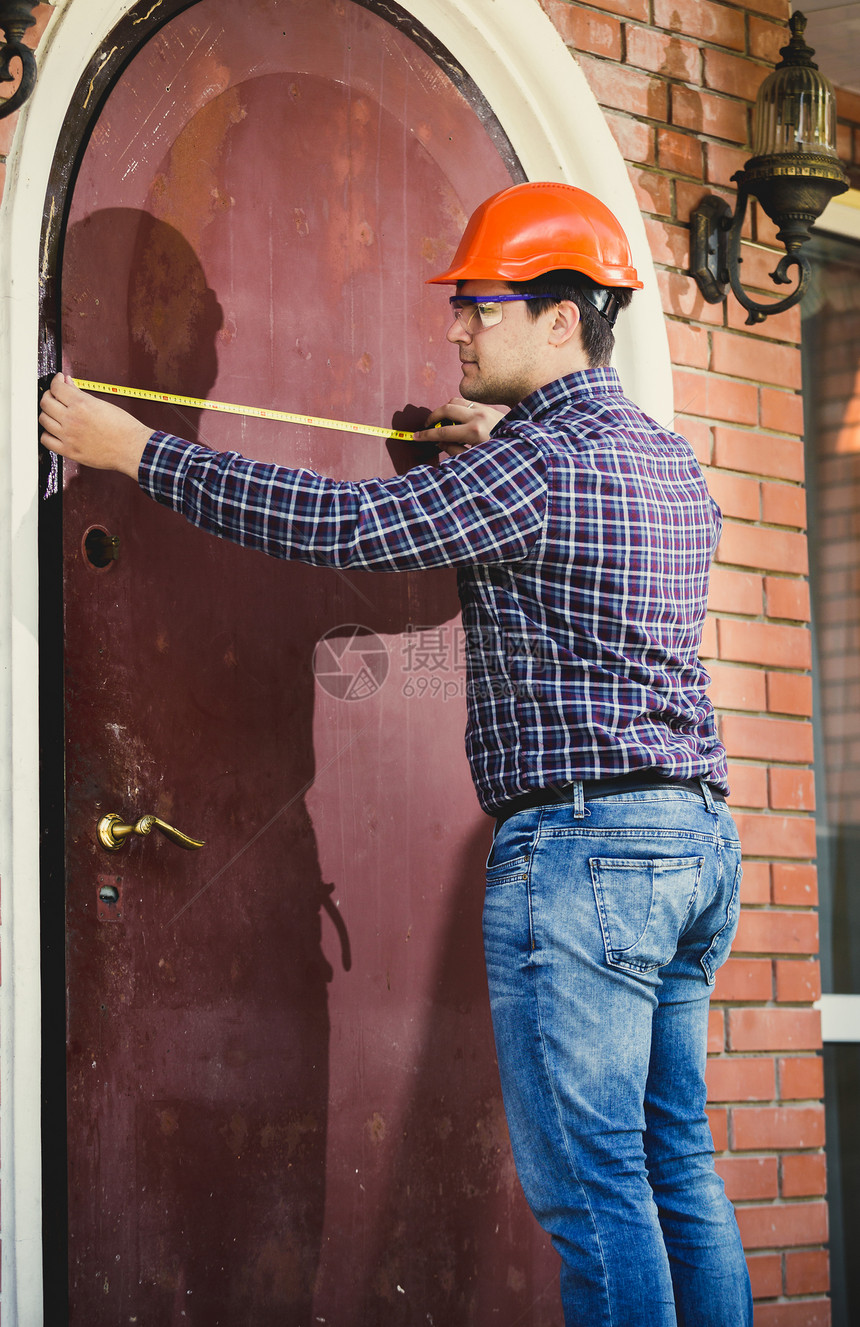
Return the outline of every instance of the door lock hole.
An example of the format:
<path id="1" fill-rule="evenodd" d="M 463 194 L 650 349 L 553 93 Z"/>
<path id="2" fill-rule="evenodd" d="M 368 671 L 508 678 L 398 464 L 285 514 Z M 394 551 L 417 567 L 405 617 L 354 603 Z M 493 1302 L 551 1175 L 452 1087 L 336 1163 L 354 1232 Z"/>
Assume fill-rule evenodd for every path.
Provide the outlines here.
<path id="1" fill-rule="evenodd" d="M 119 536 L 110 534 L 103 526 L 92 526 L 86 532 L 82 540 L 82 550 L 85 558 L 92 567 L 98 570 L 109 570 L 118 559 L 119 555 Z"/>

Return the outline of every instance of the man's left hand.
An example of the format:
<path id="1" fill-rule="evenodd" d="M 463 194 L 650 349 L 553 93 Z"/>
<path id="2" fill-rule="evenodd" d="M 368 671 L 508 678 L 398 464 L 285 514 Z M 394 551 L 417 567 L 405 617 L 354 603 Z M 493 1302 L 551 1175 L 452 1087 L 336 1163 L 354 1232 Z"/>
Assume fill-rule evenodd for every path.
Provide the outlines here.
<path id="1" fill-rule="evenodd" d="M 469 401 L 460 396 L 455 396 L 428 416 L 423 429 L 414 434 L 416 442 L 426 442 L 436 446 L 450 456 L 458 455 L 467 449 L 487 441 L 493 427 L 507 412 L 491 406 Z M 442 420 L 447 421 L 440 427 L 432 427 Z"/>

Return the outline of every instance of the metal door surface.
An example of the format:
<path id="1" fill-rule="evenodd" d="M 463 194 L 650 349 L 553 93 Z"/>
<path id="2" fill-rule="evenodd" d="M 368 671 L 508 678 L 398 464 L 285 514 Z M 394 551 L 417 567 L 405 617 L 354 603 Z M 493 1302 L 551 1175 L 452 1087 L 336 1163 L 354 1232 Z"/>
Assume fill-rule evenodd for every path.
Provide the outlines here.
<path id="1" fill-rule="evenodd" d="M 464 670 L 454 573 L 375 575 L 279 563 L 194 530 L 121 477 L 64 467 L 66 643 L 67 923 L 70 1303 L 73 1324 L 268 1325 L 557 1324 L 556 1258 L 534 1227 L 515 1181 L 497 1080 L 480 942 L 483 866 L 491 831 L 475 800 L 463 752 Z M 276 0 L 248 5 L 202 0 L 163 25 L 128 65 L 104 105 L 81 162 L 65 230 L 62 273 L 62 364 L 81 378 L 372 424 L 409 427 L 407 406 L 436 406 L 457 388 L 456 354 L 445 340 L 447 295 L 423 281 L 449 259 L 470 209 L 512 178 L 486 107 L 468 97 L 392 7 L 341 0 Z M 136 402 L 144 421 L 217 448 L 351 479 L 394 473 L 412 460 L 384 439 Z M 129 825 L 149 812 L 206 846 L 186 851 L 156 829 L 112 854 L 96 841 L 96 823 L 109 812 Z"/>

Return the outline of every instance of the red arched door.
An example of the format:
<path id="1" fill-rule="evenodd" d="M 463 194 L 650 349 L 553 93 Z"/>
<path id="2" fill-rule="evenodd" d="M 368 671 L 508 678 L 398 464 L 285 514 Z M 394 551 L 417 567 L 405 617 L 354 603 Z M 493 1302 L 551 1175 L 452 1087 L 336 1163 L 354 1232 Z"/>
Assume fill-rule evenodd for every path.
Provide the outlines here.
<path id="1" fill-rule="evenodd" d="M 143 496 L 127 479 L 66 467 L 64 478 L 68 830 L 67 900 L 70 1297 L 74 1324 L 335 1325 L 557 1323 L 554 1259 L 534 1229 L 514 1179 L 496 1074 L 480 947 L 482 868 L 491 829 L 474 798 L 465 760 L 462 640 L 453 572 L 379 576 L 276 563 L 202 534 Z M 125 68 L 99 116 L 78 172 L 63 244 L 63 367 L 83 378 L 388 426 L 407 405 L 436 406 L 457 387 L 456 356 L 445 341 L 446 295 L 423 280 L 449 258 L 470 208 L 511 179 L 491 117 L 394 8 L 334 0 L 277 0 L 249 5 L 200 0 L 164 25 Z M 410 462 L 385 440 L 139 403 L 141 419 L 216 447 L 352 479 L 389 473 Z M 107 812 L 129 822 L 150 812 L 206 845 L 187 852 L 156 832 L 111 854 L 96 842 L 96 822 Z"/>

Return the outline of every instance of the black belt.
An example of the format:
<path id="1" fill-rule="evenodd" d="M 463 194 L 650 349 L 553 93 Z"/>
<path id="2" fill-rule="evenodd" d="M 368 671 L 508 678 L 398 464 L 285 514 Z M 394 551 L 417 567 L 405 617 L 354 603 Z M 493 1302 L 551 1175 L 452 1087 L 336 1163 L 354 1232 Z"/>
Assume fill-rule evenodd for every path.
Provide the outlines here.
<path id="1" fill-rule="evenodd" d="M 640 791 L 650 791 L 656 788 L 678 788 L 701 794 L 701 784 L 699 779 L 679 780 L 670 780 L 656 771 L 642 770 L 603 779 L 582 780 L 583 800 L 588 801 L 621 793 Z M 502 822 L 520 811 L 539 807 L 573 803 L 575 784 L 572 782 L 560 785 L 549 785 L 505 802 L 493 813 L 498 821 Z M 706 783 L 714 800 L 726 801 L 725 794 L 714 784 Z"/>

